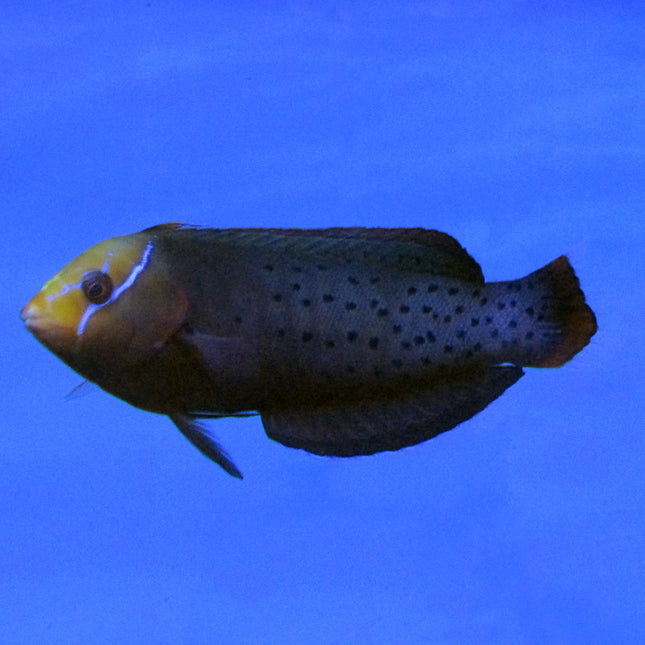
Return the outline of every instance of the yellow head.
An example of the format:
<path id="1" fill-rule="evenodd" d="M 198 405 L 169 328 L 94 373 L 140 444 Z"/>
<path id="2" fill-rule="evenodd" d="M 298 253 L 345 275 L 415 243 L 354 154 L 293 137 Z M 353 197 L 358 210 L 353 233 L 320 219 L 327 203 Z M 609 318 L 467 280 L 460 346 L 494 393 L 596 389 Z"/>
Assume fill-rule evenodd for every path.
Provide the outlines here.
<path id="1" fill-rule="evenodd" d="M 94 381 L 103 373 L 114 373 L 140 362 L 162 346 L 183 322 L 187 307 L 185 296 L 172 282 L 161 261 L 155 257 L 155 234 L 149 230 L 137 234 L 113 238 L 91 248 L 76 258 L 50 279 L 20 312 L 26 328 L 46 347 L 87 378 Z"/>

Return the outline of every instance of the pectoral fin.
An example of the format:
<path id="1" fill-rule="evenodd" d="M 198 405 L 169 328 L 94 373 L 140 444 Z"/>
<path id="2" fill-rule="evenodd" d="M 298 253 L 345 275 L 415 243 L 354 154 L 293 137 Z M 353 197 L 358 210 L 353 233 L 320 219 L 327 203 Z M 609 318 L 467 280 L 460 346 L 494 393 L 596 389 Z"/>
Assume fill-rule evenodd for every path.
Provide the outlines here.
<path id="1" fill-rule="evenodd" d="M 239 479 L 243 479 L 242 475 L 229 456 L 220 446 L 214 438 L 209 434 L 208 430 L 191 417 L 180 414 L 168 415 L 171 420 L 185 437 L 203 454 L 212 461 L 220 466 L 230 475 Z"/>
<path id="2" fill-rule="evenodd" d="M 214 378 L 238 388 L 244 384 L 252 381 L 257 375 L 257 356 L 250 343 L 239 337 L 221 337 L 203 333 L 189 326 L 184 326 L 177 334 L 177 338 L 182 342 L 190 346 L 198 353 L 204 366 Z"/>
<path id="3" fill-rule="evenodd" d="M 287 446 L 306 450 L 315 454 L 344 457 L 371 454 L 382 451 L 391 451 L 420 443 L 454 427 L 482 410 L 522 376 L 521 368 L 510 366 L 497 366 L 474 372 L 465 373 L 435 381 L 427 391 L 410 392 L 393 399 L 366 399 L 353 403 L 330 403 L 325 407 L 263 411 L 261 416 L 265 431 L 270 438 Z"/>

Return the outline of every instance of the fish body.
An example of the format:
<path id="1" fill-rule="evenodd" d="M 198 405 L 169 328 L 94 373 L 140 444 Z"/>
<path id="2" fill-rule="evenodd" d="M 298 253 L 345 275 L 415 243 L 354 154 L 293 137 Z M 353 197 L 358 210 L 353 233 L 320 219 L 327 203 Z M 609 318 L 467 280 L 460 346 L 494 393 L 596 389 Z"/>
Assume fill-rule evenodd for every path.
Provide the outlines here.
<path id="1" fill-rule="evenodd" d="M 324 455 L 347 456 L 394 450 L 426 440 L 472 417 L 522 376 L 522 367 L 558 367 L 584 348 L 596 330 L 596 322 L 565 256 L 519 280 L 485 283 L 480 267 L 453 238 L 443 233 L 422 229 L 202 229 L 163 225 L 96 245 L 61 269 L 21 311 L 26 326 L 44 345 L 85 378 L 136 407 L 169 416 L 186 437 L 233 476 L 242 475 L 197 419 L 259 412 L 268 436 L 284 444 Z"/>

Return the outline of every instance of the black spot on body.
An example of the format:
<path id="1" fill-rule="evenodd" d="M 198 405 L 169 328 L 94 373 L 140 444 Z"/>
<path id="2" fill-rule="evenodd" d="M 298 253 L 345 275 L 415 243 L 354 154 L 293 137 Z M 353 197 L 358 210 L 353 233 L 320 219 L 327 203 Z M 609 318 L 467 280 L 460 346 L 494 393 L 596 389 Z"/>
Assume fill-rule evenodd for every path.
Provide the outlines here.
<path id="1" fill-rule="evenodd" d="M 358 332 L 353 330 L 347 333 L 347 339 L 350 343 L 351 342 L 355 341 L 358 337 Z"/>
<path id="2" fill-rule="evenodd" d="M 492 317 L 487 317 L 485 318 L 485 322 L 488 326 L 488 324 L 492 324 L 493 320 Z"/>
<path id="3" fill-rule="evenodd" d="M 393 328 L 393 332 L 394 334 L 398 334 L 402 332 L 402 326 L 400 325 L 394 325 Z"/>
<path id="4" fill-rule="evenodd" d="M 513 320 L 511 320 L 508 325 L 511 328 L 517 328 L 517 321 Z"/>
<path id="5" fill-rule="evenodd" d="M 423 305 L 422 308 L 422 313 L 426 314 L 431 312 L 433 308 L 427 305 Z"/>
<path id="6" fill-rule="evenodd" d="M 406 305 L 401 305 L 399 309 L 400 313 L 409 313 L 410 309 L 410 307 Z"/>
<path id="7" fill-rule="evenodd" d="M 428 293 L 432 293 L 438 290 L 438 285 L 434 284 L 430 284 L 427 289 L 427 291 Z"/>
<path id="8" fill-rule="evenodd" d="M 455 310 L 455 314 L 460 314 L 464 312 L 464 307 L 462 306 L 457 306 Z"/>
<path id="9" fill-rule="evenodd" d="M 302 301 L 302 305 L 305 307 L 309 307 L 311 304 L 311 300 L 307 299 L 303 299 Z"/>
<path id="10" fill-rule="evenodd" d="M 349 276 L 348 278 L 348 282 L 353 285 L 358 285 L 359 283 L 358 279 L 352 276 Z"/>
<path id="11" fill-rule="evenodd" d="M 373 337 L 372 339 L 371 337 L 368 343 L 368 344 L 371 349 L 377 349 L 379 342 L 379 338 L 377 337 Z"/>
<path id="12" fill-rule="evenodd" d="M 415 295 L 417 292 L 417 288 L 415 287 L 409 287 L 407 291 L 408 295 Z"/>
<path id="13" fill-rule="evenodd" d="M 499 335 L 499 331 L 498 329 L 494 329 L 491 333 L 491 337 L 493 338 L 497 338 Z"/>
<path id="14" fill-rule="evenodd" d="M 474 327 L 478 326 L 479 324 L 479 318 L 474 318 L 472 319 L 471 320 L 471 326 Z"/>
<path id="15" fill-rule="evenodd" d="M 445 317 L 444 315 L 444 322 L 447 323 L 451 322 L 452 318 L 450 315 L 446 315 Z"/>
<path id="16" fill-rule="evenodd" d="M 479 297 L 481 292 L 479 291 L 481 290 L 477 289 L 472 292 L 472 296 L 473 298 L 477 298 Z"/>
<path id="17" fill-rule="evenodd" d="M 266 266 L 265 264 L 263 268 L 267 271 L 272 271 L 274 270 L 274 266 L 270 264 L 267 264 Z"/>
<path id="18" fill-rule="evenodd" d="M 459 289 L 454 287 L 452 287 L 448 289 L 448 295 L 453 296 L 458 294 L 459 293 Z"/>
<path id="19" fill-rule="evenodd" d="M 525 336 L 526 340 L 531 340 L 534 336 L 534 332 L 530 331 L 531 332 L 527 332 Z"/>
<path id="20" fill-rule="evenodd" d="M 329 349 L 331 349 L 335 347 L 335 342 L 332 340 L 329 339 L 325 341 L 325 347 Z"/>
<path id="21" fill-rule="evenodd" d="M 302 338 L 303 342 L 307 342 L 313 339 L 313 333 L 309 332 L 304 332 L 302 336 Z"/>
<path id="22" fill-rule="evenodd" d="M 318 263 L 317 268 L 320 271 L 324 271 L 328 269 L 327 265 L 319 264 Z"/>
<path id="23" fill-rule="evenodd" d="M 525 309 L 525 313 L 530 317 L 533 317 L 535 313 L 533 307 L 529 307 Z"/>
<path id="24" fill-rule="evenodd" d="M 379 302 L 380 301 L 376 299 L 372 299 L 370 302 L 370 308 L 374 309 L 375 308 L 378 306 Z"/>
<path id="25" fill-rule="evenodd" d="M 355 310 L 357 308 L 357 304 L 353 302 L 347 302 L 345 306 L 345 309 L 349 311 L 351 310 Z"/>
<path id="26" fill-rule="evenodd" d="M 453 353 L 454 349 L 453 346 L 449 345 L 445 345 L 443 349 L 444 353 Z"/>
<path id="27" fill-rule="evenodd" d="M 302 272 L 302 268 L 298 266 L 292 266 L 291 269 L 295 272 L 300 273 Z"/>
<path id="28" fill-rule="evenodd" d="M 488 298 L 484 297 L 480 300 L 480 306 L 485 306 L 488 302 Z"/>
<path id="29" fill-rule="evenodd" d="M 377 277 L 373 277 L 369 279 L 370 284 L 375 284 L 379 282 L 380 281 L 380 277 L 376 276 Z"/>
<path id="30" fill-rule="evenodd" d="M 377 310 L 377 316 L 382 317 L 387 316 L 389 312 L 390 311 L 386 308 L 382 308 Z"/>
<path id="31" fill-rule="evenodd" d="M 419 335 L 414 337 L 414 343 L 417 345 L 421 345 L 425 343 L 425 341 L 424 337 Z"/>
<path id="32" fill-rule="evenodd" d="M 292 289 L 293 291 L 297 291 L 300 290 L 301 286 L 299 285 L 301 284 L 295 283 L 293 284 L 292 285 Z"/>
<path id="33" fill-rule="evenodd" d="M 273 300 L 277 302 L 283 301 L 282 300 L 282 295 L 278 293 L 273 295 Z"/>
<path id="34" fill-rule="evenodd" d="M 401 343 L 401 347 L 404 349 L 408 350 L 411 349 L 411 343 L 408 341 L 402 341 Z"/>
<path id="35" fill-rule="evenodd" d="M 281 328 L 280 328 L 276 330 L 276 335 L 280 338 L 284 338 L 286 334 L 285 330 Z"/>
<path id="36" fill-rule="evenodd" d="M 466 334 L 465 330 L 459 330 L 456 335 L 456 337 L 460 339 L 464 339 L 466 335 Z"/>
<path id="37" fill-rule="evenodd" d="M 436 341 L 436 337 L 433 333 L 432 331 L 427 331 L 426 334 L 426 338 L 428 341 L 429 342 L 434 342 Z"/>
<path id="38" fill-rule="evenodd" d="M 335 301 L 333 295 L 329 294 L 324 294 L 322 300 L 323 298 L 323 302 L 328 303 Z"/>
<path id="39" fill-rule="evenodd" d="M 501 310 L 505 309 L 506 305 L 505 303 L 501 302 L 500 301 L 497 305 L 497 309 L 500 310 Z"/>

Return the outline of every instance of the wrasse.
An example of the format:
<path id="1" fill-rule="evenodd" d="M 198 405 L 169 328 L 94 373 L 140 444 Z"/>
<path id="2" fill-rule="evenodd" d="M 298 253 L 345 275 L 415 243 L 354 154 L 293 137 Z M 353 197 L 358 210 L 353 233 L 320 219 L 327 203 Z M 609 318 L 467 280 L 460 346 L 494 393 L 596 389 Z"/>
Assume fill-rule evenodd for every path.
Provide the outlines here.
<path id="1" fill-rule="evenodd" d="M 271 229 L 203 229 L 167 224 L 102 242 L 76 258 L 46 283 L 20 313 L 26 327 L 45 346 L 87 380 L 136 407 L 167 416 L 200 451 L 236 478 L 242 474 L 199 420 L 259 413 L 267 435 L 279 443 L 320 455 L 345 456 L 365 455 L 417 444 L 450 429 L 481 411 L 523 375 L 523 367 L 559 367 L 586 346 L 598 327 L 573 271 L 564 255 L 522 279 L 485 283 L 480 267 L 451 236 L 426 229 L 333 228 L 321 230 Z"/>

